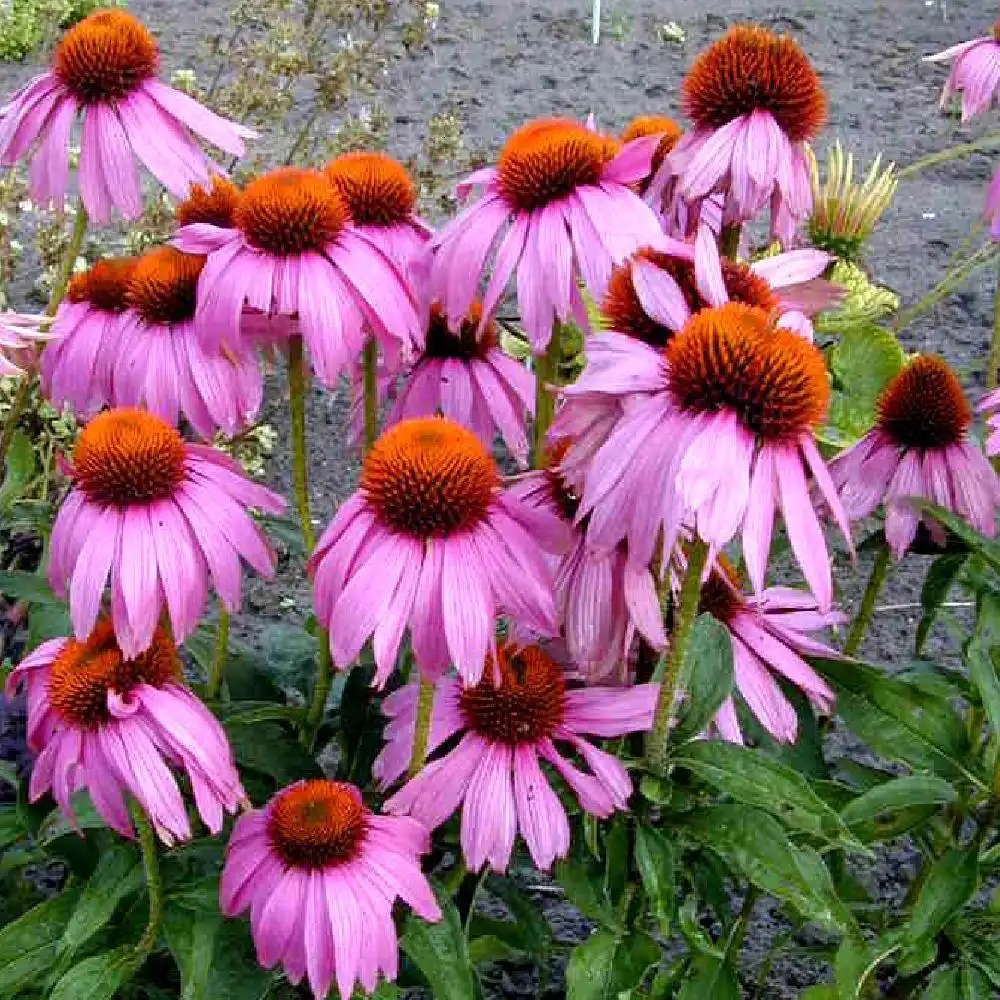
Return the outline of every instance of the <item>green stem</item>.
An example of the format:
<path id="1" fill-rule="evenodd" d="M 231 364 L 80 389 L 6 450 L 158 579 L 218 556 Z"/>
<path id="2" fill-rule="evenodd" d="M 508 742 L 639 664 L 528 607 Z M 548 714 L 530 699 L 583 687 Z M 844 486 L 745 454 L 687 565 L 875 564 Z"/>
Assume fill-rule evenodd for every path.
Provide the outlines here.
<path id="1" fill-rule="evenodd" d="M 670 725 L 678 685 L 688 652 L 693 628 L 698 612 L 703 573 L 709 554 L 709 546 L 697 537 L 691 546 L 686 574 L 683 583 L 671 638 L 671 648 L 665 671 L 660 683 L 660 689 L 653 727 L 647 739 L 647 761 L 653 774 L 664 775 L 667 769 Z"/>
<path id="2" fill-rule="evenodd" d="M 722 255 L 732 260 L 736 260 L 738 256 L 741 236 L 741 227 L 738 223 L 723 227 L 720 242 L 720 248 Z"/>
<path id="3" fill-rule="evenodd" d="M 726 952 L 728 957 L 734 958 L 738 956 L 741 949 L 757 902 L 760 898 L 760 892 L 752 885 L 747 891 L 740 912 L 731 932 L 726 947 Z"/>
<path id="4" fill-rule="evenodd" d="M 409 764 L 408 773 L 410 779 L 417 776 L 426 762 L 435 692 L 435 686 L 433 682 L 421 676 L 419 684 L 418 702 L 411 759 Z"/>
<path id="5" fill-rule="evenodd" d="M 308 484 L 308 454 L 305 417 L 305 389 L 306 383 L 302 336 L 293 336 L 289 341 L 288 357 L 289 371 L 289 395 L 291 416 L 293 481 L 305 549 L 308 558 L 315 547 L 316 539 L 312 521 Z M 317 673 L 313 698 L 305 718 L 300 736 L 302 745 L 311 748 L 323 719 L 332 681 L 332 664 L 328 631 L 318 625 L 315 632 L 318 644 Z"/>
<path id="6" fill-rule="evenodd" d="M 947 149 L 930 154 L 899 170 L 897 175 L 901 179 L 907 178 L 928 168 L 991 149 L 1000 144 L 1000 133 L 995 133 L 978 140 L 951 147 Z"/>
<path id="7" fill-rule="evenodd" d="M 535 359 L 536 386 L 535 391 L 535 417 L 533 427 L 533 467 L 537 469 L 545 468 L 548 460 L 546 452 L 546 437 L 555 413 L 555 397 L 549 387 L 557 383 L 561 354 L 561 331 L 558 323 L 555 323 L 546 352 Z"/>
<path id="8" fill-rule="evenodd" d="M 218 700 L 222 689 L 228 657 L 229 639 L 231 616 L 220 600 L 219 607 L 219 620 L 213 661 L 205 693 L 207 700 L 212 701 Z"/>
<path id="9" fill-rule="evenodd" d="M 81 252 L 88 222 L 87 213 L 81 202 L 77 209 L 74 225 L 69 242 L 51 291 L 45 313 L 46 317 L 53 317 L 66 292 L 75 263 Z M 32 376 L 27 375 L 22 378 L 0 433 L 0 474 L 5 467 L 7 454 L 15 432 L 29 401 L 34 380 Z M 49 324 L 45 324 L 47 330 Z"/>
<path id="10" fill-rule="evenodd" d="M 866 635 L 872 619 L 877 599 L 885 582 L 891 562 L 891 552 L 884 542 L 876 553 L 871 572 L 858 613 L 853 622 L 843 650 L 844 654 L 851 657 L 856 655 Z"/>
<path id="11" fill-rule="evenodd" d="M 992 336 L 987 357 L 986 370 L 986 389 L 991 390 L 998 386 L 998 375 L 1000 375 L 1000 262 L 998 262 L 998 273 L 994 307 L 994 320 Z"/>
<path id="12" fill-rule="evenodd" d="M 365 344 L 363 356 L 363 399 L 364 421 L 364 454 L 368 454 L 377 439 L 378 429 L 377 343 L 374 337 L 370 337 Z"/>
<path id="13" fill-rule="evenodd" d="M 161 927 L 163 914 L 163 895 L 156 840 L 152 827 L 143 810 L 137 804 L 132 803 L 132 816 L 138 833 L 147 886 L 149 913 L 147 925 L 136 948 L 137 957 L 142 961 L 155 950 Z"/>

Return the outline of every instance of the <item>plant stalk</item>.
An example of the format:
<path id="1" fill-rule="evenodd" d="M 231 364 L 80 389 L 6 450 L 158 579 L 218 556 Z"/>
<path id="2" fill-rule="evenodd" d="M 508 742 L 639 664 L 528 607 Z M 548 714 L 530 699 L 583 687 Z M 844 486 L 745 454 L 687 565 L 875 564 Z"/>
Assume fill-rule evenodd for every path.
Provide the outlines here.
<path id="1" fill-rule="evenodd" d="M 874 612 L 876 602 L 886 580 L 891 562 L 891 555 L 888 545 L 883 543 L 876 554 L 871 572 L 858 613 L 853 622 L 843 650 L 844 654 L 852 657 L 856 655 L 868 631 Z"/>
<path id="2" fill-rule="evenodd" d="M 218 700 L 222 689 L 228 657 L 229 640 L 231 615 L 219 599 L 219 620 L 213 661 L 206 689 L 206 699 L 210 701 Z"/>
<path id="3" fill-rule="evenodd" d="M 53 317 L 67 290 L 74 265 L 81 252 L 88 223 L 88 216 L 82 202 L 78 205 L 71 237 L 52 288 L 45 312 L 46 317 Z M 30 398 L 34 377 L 26 374 L 21 380 L 0 434 L 0 475 L 6 464 L 6 458 L 15 432 Z"/>
<path id="4" fill-rule="evenodd" d="M 553 328 L 546 352 L 535 359 L 536 384 L 535 389 L 535 414 L 533 428 L 533 436 L 532 463 L 534 468 L 541 469 L 547 467 L 548 459 L 546 447 L 546 437 L 555 414 L 555 396 L 549 387 L 557 384 L 561 355 L 560 325 L 556 323 Z"/>
<path id="5" fill-rule="evenodd" d="M 306 383 L 302 336 L 293 336 L 289 341 L 288 354 L 289 376 L 289 392 L 293 453 L 293 481 L 305 549 L 308 558 L 315 548 L 316 538 L 312 522 L 308 485 L 308 453 L 305 417 L 305 397 Z M 328 631 L 317 624 L 316 635 L 318 643 L 317 674 L 312 701 L 305 718 L 300 736 L 302 745 L 311 748 L 323 719 L 332 681 L 332 663 Z"/>
<path id="6" fill-rule="evenodd" d="M 161 927 L 163 914 L 163 894 L 156 839 L 153 829 L 145 813 L 137 803 L 132 803 L 132 817 L 138 833 L 147 887 L 149 906 L 149 913 L 147 925 L 136 947 L 137 957 L 142 961 L 155 950 Z"/>
<path id="7" fill-rule="evenodd" d="M 667 768 L 671 718 L 677 693 L 677 688 L 689 650 L 692 631 L 698 612 L 703 574 L 709 554 L 709 545 L 696 536 L 689 554 L 688 565 L 676 611 L 670 651 L 664 675 L 661 680 L 657 707 L 652 730 L 647 739 L 647 763 L 654 774 L 665 775 Z"/>
<path id="8" fill-rule="evenodd" d="M 720 250 L 722 255 L 732 260 L 736 260 L 738 257 L 742 228 L 740 224 L 736 223 L 723 228 L 720 240 Z"/>
<path id="9" fill-rule="evenodd" d="M 408 770 L 408 776 L 413 779 L 422 769 L 426 761 L 435 693 L 435 683 L 421 675 L 419 683 L 419 688 L 417 712 L 415 723 L 413 748 Z"/>
<path id="10" fill-rule="evenodd" d="M 365 344 L 363 355 L 363 400 L 364 422 L 364 455 L 368 454 L 377 439 L 378 433 L 378 421 L 377 342 L 374 337 L 370 337 Z"/>

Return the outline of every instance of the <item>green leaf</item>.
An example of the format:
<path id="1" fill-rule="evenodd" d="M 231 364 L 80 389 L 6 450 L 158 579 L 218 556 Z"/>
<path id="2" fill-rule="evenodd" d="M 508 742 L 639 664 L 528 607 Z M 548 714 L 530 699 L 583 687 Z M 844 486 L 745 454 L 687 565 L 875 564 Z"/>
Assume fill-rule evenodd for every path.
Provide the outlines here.
<path id="1" fill-rule="evenodd" d="M 133 847 L 120 843 L 104 855 L 84 888 L 79 902 L 67 924 L 60 947 L 61 952 L 72 955 L 104 927 L 111 919 L 120 902 L 139 890 L 143 883 L 143 870 Z"/>
<path id="2" fill-rule="evenodd" d="M 676 890 L 674 877 L 675 853 L 673 845 L 661 831 L 640 824 L 636 830 L 634 857 L 653 915 L 658 922 L 662 933 L 668 934 L 676 906 Z"/>
<path id="3" fill-rule="evenodd" d="M 888 759 L 906 763 L 918 770 L 927 770 L 947 779 L 965 778 L 984 790 L 987 786 L 984 776 L 977 772 L 963 719 L 947 701 L 924 691 L 910 681 L 888 676 L 885 672 L 858 661 L 810 658 L 811 662 L 837 690 L 837 711 L 849 728 L 879 754 Z"/>
<path id="4" fill-rule="evenodd" d="M 117 994 L 120 986 L 133 976 L 139 965 L 134 948 L 130 946 L 123 946 L 108 952 L 88 958 L 72 968 L 57 982 L 50 995 L 50 1000 L 112 1000 Z"/>
<path id="5" fill-rule="evenodd" d="M 573 950 L 566 972 L 567 1000 L 618 1000 L 620 994 L 634 989 L 642 982 L 650 968 L 660 960 L 661 948 L 648 934 L 637 932 L 622 938 L 607 930 L 598 930 L 585 942 Z"/>
<path id="6" fill-rule="evenodd" d="M 530 954 L 525 945 L 525 936 L 517 924 L 513 922 L 474 915 L 469 924 L 469 960 L 474 966 L 491 964 L 500 961 L 520 960 Z"/>
<path id="7" fill-rule="evenodd" d="M 45 578 L 33 572 L 16 571 L 0 572 L 0 593 L 12 598 L 26 600 L 32 605 L 47 604 L 60 605 L 64 603 L 54 594 Z"/>
<path id="8" fill-rule="evenodd" d="M 931 976 L 926 987 L 920 995 L 920 1000 L 963 1000 L 961 977 L 961 972 L 958 966 L 952 966 L 935 970 Z"/>
<path id="9" fill-rule="evenodd" d="M 15 996 L 24 986 L 36 981 L 45 973 L 49 972 L 56 958 L 59 943 L 67 920 L 78 900 L 79 890 L 69 889 L 58 896 L 35 907 L 0 930 L 0 997 Z"/>
<path id="10" fill-rule="evenodd" d="M 927 500 L 914 498 L 914 501 L 921 510 L 930 515 L 968 546 L 980 555 L 997 570 L 1000 570 L 1000 543 L 980 534 L 958 515 Z"/>
<path id="11" fill-rule="evenodd" d="M 318 643 L 316 637 L 311 635 L 300 626 L 282 622 L 269 623 L 262 631 L 260 638 L 261 650 L 269 675 L 279 687 L 286 689 L 294 688 L 304 695 L 308 694 L 316 673 L 316 664 L 318 652 Z"/>
<path id="12" fill-rule="evenodd" d="M 933 561 L 925 578 L 921 594 L 921 603 L 923 614 L 916 633 L 916 655 L 920 655 L 936 621 L 942 605 L 947 598 L 952 586 L 956 581 L 969 558 L 968 552 L 941 556 Z"/>
<path id="13" fill-rule="evenodd" d="M 681 743 L 699 736 L 714 717 L 724 700 L 731 693 L 733 685 L 733 663 L 732 640 L 726 628 L 709 613 L 698 616 L 692 630 L 690 654 L 685 660 L 686 669 L 679 686 L 686 696 L 678 712 L 678 720 L 671 739 L 676 743 Z"/>
<path id="14" fill-rule="evenodd" d="M 13 805 L 0 806 L 0 850 L 2 850 L 25 836 L 28 831 L 23 822 L 17 808 Z"/>
<path id="15" fill-rule="evenodd" d="M 629 830 L 630 818 L 620 812 L 613 820 L 604 841 L 605 873 L 605 892 L 612 903 L 617 906 L 629 887 Z"/>
<path id="16" fill-rule="evenodd" d="M 0 761 L 0 782 L 10 785 L 16 788 L 18 784 L 17 769 L 15 764 L 7 761 Z"/>
<path id="17" fill-rule="evenodd" d="M 304 749 L 291 729 L 278 722 L 267 722 L 242 725 L 237 718 L 224 719 L 223 724 L 229 738 L 237 762 L 240 766 L 270 776 L 280 786 L 290 784 L 302 778 L 321 777 L 321 772 L 313 756 Z"/>
<path id="18" fill-rule="evenodd" d="M 897 951 L 899 946 L 895 944 L 884 946 L 870 944 L 858 934 L 848 934 L 844 938 L 834 958 L 834 969 L 838 993 L 838 1000 L 858 1000 L 869 995 L 865 988 L 880 964 Z"/>
<path id="19" fill-rule="evenodd" d="M 225 920 L 219 913 L 193 912 L 167 903 L 164 922 L 164 935 L 181 975 L 181 1000 L 264 1000 L 274 975 L 258 966 L 246 921 Z"/>
<path id="20" fill-rule="evenodd" d="M 441 921 L 432 924 L 424 921 L 411 912 L 408 916 L 400 943 L 402 948 L 427 980 L 438 1000 L 475 1000 L 475 988 L 464 930 L 457 910 L 449 897 L 439 890 L 436 895 L 443 914 Z"/>
<path id="21" fill-rule="evenodd" d="M 965 660 L 968 666 L 971 680 L 979 692 L 985 712 L 994 733 L 1000 733 L 1000 681 L 990 649 L 986 647 L 981 638 L 975 638 L 967 644 Z"/>
<path id="22" fill-rule="evenodd" d="M 801 775 L 752 749 L 722 741 L 705 741 L 690 744 L 674 760 L 737 801 L 766 810 L 780 819 L 786 826 L 815 836 L 827 842 L 853 847 L 860 846 L 840 816 L 815 793 Z"/>
<path id="23" fill-rule="evenodd" d="M 28 618 L 28 635 L 27 652 L 35 649 L 42 643 L 51 639 L 58 638 L 71 634 L 71 624 L 67 606 L 60 603 L 36 604 L 31 606 Z"/>
<path id="24" fill-rule="evenodd" d="M 854 919 L 836 893 L 829 872 L 815 850 L 792 842 L 779 822 L 767 812 L 739 805 L 719 805 L 706 807 L 686 818 L 685 829 L 761 889 L 789 903 L 805 917 L 827 928 L 843 932 L 855 929 Z"/>
<path id="25" fill-rule="evenodd" d="M 570 857 L 558 863 L 555 868 L 555 877 L 565 891 L 568 901 L 585 916 L 611 930 L 619 930 L 619 920 L 604 891 L 604 874 L 602 868 L 590 860 L 586 860 L 576 857 Z"/>
<path id="26" fill-rule="evenodd" d="M 538 956 L 547 954 L 552 946 L 553 940 L 551 926 L 540 914 L 537 904 L 528 899 L 512 881 L 503 877 L 492 877 L 488 883 L 488 890 L 501 899 L 513 916 L 517 927 L 523 938 L 522 949 L 528 953 Z"/>
<path id="27" fill-rule="evenodd" d="M 956 800 L 958 794 L 952 785 L 943 779 L 930 775 L 911 775 L 892 779 L 870 789 L 846 805 L 839 813 L 842 819 L 863 842 L 868 843 L 884 839 L 887 830 L 895 831 L 898 814 L 907 809 L 912 814 L 914 807 L 933 807 L 950 803 Z M 922 808 L 915 813 L 919 816 L 926 814 Z"/>
<path id="28" fill-rule="evenodd" d="M 958 914 L 974 895 L 979 885 L 978 850 L 950 849 L 933 864 L 922 884 L 901 939 L 904 950 L 899 962 L 900 971 L 907 975 L 918 971 L 926 965 L 925 956 L 928 952 L 932 962 L 937 948 L 926 950 L 926 946 L 933 943 L 939 932 Z"/>
<path id="29" fill-rule="evenodd" d="M 24 430 L 18 428 L 12 436 L 7 454 L 5 477 L 0 490 L 0 509 L 7 513 L 13 501 L 23 496 L 35 475 L 38 467 L 32 440 Z"/>
<path id="30" fill-rule="evenodd" d="M 716 956 L 705 954 L 698 954 L 691 963 L 689 975 L 685 980 L 677 1000 L 739 1000 L 740 992 L 737 971 L 730 962 Z"/>

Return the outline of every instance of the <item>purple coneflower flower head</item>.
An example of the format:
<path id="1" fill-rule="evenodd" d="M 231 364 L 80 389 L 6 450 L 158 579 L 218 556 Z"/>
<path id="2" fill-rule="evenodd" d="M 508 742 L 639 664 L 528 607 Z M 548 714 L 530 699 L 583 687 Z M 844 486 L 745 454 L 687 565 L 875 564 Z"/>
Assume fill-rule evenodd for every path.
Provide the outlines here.
<path id="1" fill-rule="evenodd" d="M 650 565 L 661 527 L 667 554 L 686 524 L 718 551 L 741 532 L 743 553 L 755 594 L 763 591 L 775 515 L 780 507 L 792 549 L 822 610 L 831 608 L 832 581 L 826 541 L 809 493 L 808 474 L 814 477 L 849 545 L 849 526 L 815 441 L 815 430 L 824 420 L 830 394 L 824 358 L 815 346 L 796 333 L 773 325 L 764 310 L 731 302 L 723 307 L 702 310 L 658 353 L 636 341 L 620 352 L 629 365 L 611 368 L 612 378 L 628 377 L 639 393 L 627 406 L 605 442 L 595 452 L 591 441 L 583 445 L 583 487 L 579 518 L 590 515 L 588 536 L 594 546 L 608 548 L 627 538 L 630 558 L 640 565 Z M 581 471 L 574 463 L 575 441 L 563 463 L 574 470 L 574 483 Z"/>
<path id="2" fill-rule="evenodd" d="M 554 636 L 558 631 L 551 570 L 545 552 L 558 552 L 568 539 L 559 517 L 533 508 L 502 490 L 496 464 L 474 433 L 447 419 L 436 417 L 404 421 L 388 429 L 366 456 L 359 489 L 339 510 L 320 540 L 310 562 L 317 618 L 330 631 L 333 660 L 342 669 L 351 666 L 369 636 L 373 636 L 378 685 L 383 685 L 393 670 L 404 631 L 409 625 L 416 664 L 428 677 L 440 676 L 453 662 L 468 684 L 479 680 L 488 651 L 495 645 L 496 614 L 507 613 L 536 636 Z"/>
<path id="3" fill-rule="evenodd" d="M 278 515 L 285 502 L 275 493 L 246 479 L 238 464 L 212 448 L 184 443 L 176 429 L 146 411 L 116 408 L 97 416 L 83 429 L 74 450 L 71 474 L 75 483 L 56 516 L 50 543 L 49 582 L 60 597 L 68 596 L 74 632 L 79 641 L 89 637 L 100 611 L 105 588 L 110 576 L 112 618 L 118 643 L 126 657 L 135 657 L 148 648 L 165 607 L 177 642 L 191 634 L 204 610 L 209 579 L 227 609 L 238 611 L 241 593 L 241 558 L 268 579 L 274 574 L 274 553 L 248 513 L 250 507 Z"/>
<path id="4" fill-rule="evenodd" d="M 212 165 L 191 132 L 234 156 L 244 155 L 244 139 L 257 137 L 254 132 L 215 114 L 187 95 L 157 80 L 160 52 L 151 34 L 134 16 L 120 9 L 95 11 L 69 30 L 56 47 L 50 69 L 36 77 L 0 109 L 0 166 L 10 166 L 30 155 L 29 187 L 34 201 L 62 208 L 68 188 L 71 133 L 78 114 L 82 120 L 78 185 L 85 210 L 95 222 L 106 223 L 115 209 L 127 219 L 139 218 L 143 210 L 142 188 L 133 158 L 137 158 L 174 197 L 185 197 L 192 183 L 207 183 Z"/>
<path id="5" fill-rule="evenodd" d="M 834 700 L 833 691 L 803 659 L 803 654 L 828 657 L 837 656 L 836 651 L 812 638 L 807 634 L 844 622 L 846 618 L 837 611 L 820 612 L 815 598 L 808 592 L 786 587 L 767 588 L 758 596 L 743 595 L 736 570 L 720 554 L 702 585 L 699 612 L 714 616 L 730 633 L 733 652 L 734 683 L 741 697 L 764 728 L 778 741 L 791 743 L 796 740 L 798 722 L 795 710 L 774 678 L 780 676 L 800 689 L 819 712 L 830 713 Z M 723 705 L 712 725 L 721 737 L 732 742 L 743 742 L 733 700 L 729 698 Z"/>
<path id="6" fill-rule="evenodd" d="M 581 278 L 594 298 L 602 297 L 613 266 L 643 244 L 657 245 L 663 236 L 655 216 L 630 187 L 647 176 L 651 158 L 659 142 L 656 135 L 639 139 L 625 146 L 572 120 L 538 119 L 522 127 L 509 138 L 495 167 L 479 169 L 458 187 L 460 197 L 475 185 L 482 188 L 481 197 L 432 238 L 431 297 L 443 305 L 450 324 L 456 329 L 480 294 L 480 283 L 488 268 L 491 274 L 482 297 L 483 317 L 490 317 L 516 271 L 517 299 L 523 325 L 535 352 L 546 349 L 555 322 L 573 318 L 586 327 L 586 312 L 577 284 Z"/>
<path id="7" fill-rule="evenodd" d="M 377 244 L 416 288 L 426 280 L 429 263 L 429 240 L 433 230 L 416 212 L 417 194 L 415 185 L 404 167 L 392 157 L 380 152 L 357 151 L 343 154 L 329 163 L 325 169 L 326 177 L 346 201 L 353 225 Z"/>
<path id="8" fill-rule="evenodd" d="M 621 142 L 626 145 L 638 139 L 653 137 L 657 138 L 658 142 L 651 158 L 648 175 L 635 182 L 635 188 L 640 195 L 645 195 L 653 178 L 669 153 L 683 136 L 683 128 L 673 119 L 667 116 L 643 115 L 632 119 L 621 133 Z"/>
<path id="9" fill-rule="evenodd" d="M 188 813 L 174 771 L 182 770 L 190 781 L 198 813 L 212 834 L 221 832 L 225 813 L 234 813 L 246 799 L 225 733 L 216 719 L 186 687 L 176 647 L 165 628 L 157 627 L 147 650 L 129 659 L 117 643 L 112 623 L 104 617 L 85 641 L 64 637 L 43 643 L 16 667 L 6 682 L 8 694 L 27 688 L 29 747 L 37 753 L 28 791 L 32 802 L 50 790 L 70 823 L 77 824 L 71 800 L 75 792 L 85 789 L 106 824 L 124 836 L 135 836 L 125 797 L 136 799 L 167 846 L 192 837 Z"/>
<path id="10" fill-rule="evenodd" d="M 293 986 L 306 979 L 316 1000 L 326 1000 L 334 983 L 342 1000 L 350 1000 L 357 984 L 366 995 L 375 993 L 380 976 L 392 982 L 398 974 L 398 944 L 393 909 L 399 898 L 424 920 L 436 923 L 442 914 L 420 864 L 420 856 L 431 848 L 427 829 L 414 820 L 376 815 L 365 807 L 355 786 L 323 779 L 297 782 L 278 792 L 264 807 L 244 814 L 237 821 L 228 848 L 220 886 L 221 911 L 232 918 L 249 909 L 252 934 L 260 964 L 269 969 L 280 963 Z"/>
<path id="11" fill-rule="evenodd" d="M 58 407 L 69 406 L 78 417 L 88 418 L 112 403 L 111 367 L 117 358 L 118 332 L 122 316 L 128 306 L 127 297 L 129 282 L 137 257 L 103 258 L 85 272 L 72 277 L 65 297 L 58 307 L 51 330 L 54 340 L 43 353 L 40 366 L 42 392 Z"/>
<path id="12" fill-rule="evenodd" d="M 635 638 L 640 634 L 655 650 L 662 650 L 666 643 L 656 585 L 649 567 L 638 566 L 628 560 L 625 542 L 610 550 L 593 548 L 588 542 L 585 523 L 574 523 L 580 502 L 576 492 L 561 474 L 559 463 L 570 442 L 563 439 L 552 451 L 548 468 L 523 475 L 509 488 L 511 493 L 562 518 L 571 532 L 572 541 L 567 551 L 555 559 L 555 588 L 557 607 L 569 658 L 580 670 L 588 683 L 624 679 Z"/>
<path id="13" fill-rule="evenodd" d="M 128 306 L 116 327 L 118 341 L 104 347 L 112 352 L 111 369 L 112 405 L 127 407 L 142 406 L 176 427 L 181 413 L 201 437 L 211 439 L 217 429 L 231 436 L 251 424 L 261 406 L 264 380 L 253 345 L 242 343 L 213 352 L 204 345 L 194 326 L 198 284 L 206 260 L 205 256 L 184 254 L 169 245 L 151 250 L 137 261 L 129 278 L 126 297 Z"/>
<path id="14" fill-rule="evenodd" d="M 646 684 L 625 688 L 568 689 L 560 666 L 538 647 L 500 646 L 477 685 L 464 688 L 458 680 L 445 679 L 437 686 L 430 733 L 435 748 L 461 733 L 457 748 L 434 759 L 385 804 L 387 812 L 412 816 L 431 829 L 441 825 L 461 806 L 461 845 L 468 870 L 478 873 L 487 862 L 496 873 L 507 871 L 518 830 L 521 834 L 537 867 L 544 870 L 569 852 L 570 832 L 565 810 L 539 763 L 543 759 L 559 773 L 586 812 L 603 819 L 627 807 L 633 783 L 619 759 L 593 745 L 584 736 L 610 738 L 651 729 L 659 685 Z M 417 696 L 415 684 L 387 698 L 384 708 L 391 716 L 389 743 L 374 769 L 385 785 L 396 781 L 405 769 L 405 754 L 412 745 Z M 578 758 L 588 770 L 581 770 L 573 760 Z"/>
<path id="15" fill-rule="evenodd" d="M 439 414 L 472 430 L 490 450 L 498 433 L 515 459 L 523 466 L 527 462 L 528 450 L 526 415 L 534 413 L 534 378 L 525 367 L 504 353 L 500 346 L 498 329 L 491 319 L 483 321 L 478 303 L 474 303 L 466 319 L 456 331 L 451 330 L 439 306 L 432 306 L 423 351 L 404 377 L 387 420 L 390 426 L 402 420 Z"/>
<path id="16" fill-rule="evenodd" d="M 869 433 L 831 462 L 830 471 L 844 507 L 852 519 L 864 518 L 885 502 L 885 538 L 895 557 L 900 559 L 913 542 L 921 520 L 936 544 L 945 544 L 945 530 L 931 517 L 922 514 L 913 499 L 926 499 L 961 516 L 980 533 L 992 538 L 996 530 L 995 514 L 1000 498 L 1000 482 L 982 451 L 967 438 L 973 413 L 956 376 L 942 359 L 932 355 L 915 357 L 886 387 L 878 402 L 876 425 Z"/>
<path id="17" fill-rule="evenodd" d="M 20 313 L 8 310 L 0 310 L 0 376 L 18 377 L 36 369 L 38 357 L 38 344 L 53 338 L 55 334 L 44 329 L 49 323 L 48 318 L 42 315 Z"/>
<path id="18" fill-rule="evenodd" d="M 694 206 L 718 191 L 725 195 L 724 216 L 727 223 L 751 222 L 770 203 L 772 234 L 787 243 L 811 209 L 810 170 L 804 146 L 818 134 L 826 119 L 827 101 L 818 77 L 803 51 L 791 38 L 774 34 L 758 26 L 738 25 L 699 55 L 683 83 L 683 104 L 695 125 L 668 155 L 650 191 L 661 191 L 670 177 L 676 177 L 676 193 Z"/>
<path id="19" fill-rule="evenodd" d="M 940 102 L 941 108 L 945 108 L 955 94 L 961 93 L 962 103 L 962 121 L 967 122 L 972 118 L 988 110 L 1000 94 L 1000 21 L 998 21 L 991 35 L 960 43 L 938 53 L 924 58 L 926 62 L 941 62 L 950 64 L 950 73 L 943 90 Z"/>
<path id="20" fill-rule="evenodd" d="M 297 326 L 274 325 L 271 334 L 301 332 L 318 378 L 329 387 L 360 354 L 369 333 L 375 336 L 388 356 L 419 348 L 421 330 L 413 293 L 403 274 L 365 228 L 352 226 L 347 201 L 320 172 L 288 167 L 279 169 L 250 182 L 239 199 L 231 228 L 196 222 L 181 228 L 172 242 L 184 252 L 209 255 L 199 285 L 196 324 L 208 349 L 239 344 L 245 306 L 264 316 L 299 317 Z"/>

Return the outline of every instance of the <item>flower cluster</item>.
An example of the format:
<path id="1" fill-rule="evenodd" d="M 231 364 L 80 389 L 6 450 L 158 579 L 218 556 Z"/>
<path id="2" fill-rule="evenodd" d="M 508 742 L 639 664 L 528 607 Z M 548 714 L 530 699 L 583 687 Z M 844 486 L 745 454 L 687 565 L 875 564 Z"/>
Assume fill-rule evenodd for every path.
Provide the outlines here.
<path id="1" fill-rule="evenodd" d="M 826 121 L 826 94 L 800 45 L 756 26 L 736 26 L 695 59 L 682 92 L 690 129 L 657 115 L 635 119 L 618 138 L 566 117 L 532 120 L 510 135 L 495 161 L 458 184 L 461 212 L 437 231 L 418 214 L 417 189 L 404 167 L 385 153 L 351 152 L 321 166 L 283 166 L 236 186 L 206 154 L 194 135 L 237 157 L 253 134 L 158 80 L 159 49 L 132 14 L 106 9 L 84 19 L 58 43 L 51 66 L 0 109 L 0 165 L 29 161 L 32 197 L 61 204 L 70 188 L 69 135 L 80 124 L 80 223 L 141 212 L 140 163 L 176 200 L 174 233 L 138 257 L 105 257 L 58 289 L 48 317 L 0 315 L 0 374 L 38 374 L 46 397 L 85 423 L 63 467 L 70 484 L 48 539 L 47 580 L 69 607 L 73 633 L 39 645 L 13 669 L 7 691 L 27 691 L 33 801 L 49 791 L 72 821 L 74 793 L 85 789 L 107 825 L 127 838 L 148 822 L 168 846 L 193 837 L 184 789 L 213 836 L 238 810 L 221 879 L 220 907 L 228 917 L 248 912 L 259 961 L 324 998 L 335 984 L 343 1000 L 397 975 L 396 900 L 428 922 L 443 916 L 420 862 L 434 831 L 460 812 L 458 842 L 469 873 L 508 870 L 519 833 L 536 867 L 547 870 L 572 848 L 568 803 L 599 820 L 629 808 L 641 733 L 654 772 L 684 693 L 677 668 L 652 680 L 650 653 L 682 666 L 696 615 L 708 615 L 730 637 L 734 682 L 701 737 L 743 743 L 746 709 L 777 742 L 795 741 L 800 720 L 782 683 L 798 688 L 819 713 L 831 712 L 835 695 L 805 658 L 838 655 L 816 633 L 844 621 L 835 607 L 829 527 L 853 556 L 852 523 L 885 506 L 884 541 L 898 559 L 913 545 L 920 523 L 937 544 L 945 531 L 918 502 L 929 499 L 993 536 L 1000 482 L 971 434 L 973 413 L 954 374 L 939 357 L 913 356 L 882 391 L 873 429 L 839 456 L 822 447 L 832 388 L 813 320 L 843 297 L 829 278 L 835 254 L 804 241 L 803 230 L 846 238 L 855 252 L 889 199 L 894 179 L 873 173 L 844 222 L 830 205 L 856 198 L 842 160 L 816 213 L 810 143 Z M 313 704 L 301 714 L 301 743 L 310 747 L 325 719 L 332 669 L 351 670 L 369 647 L 387 726 L 374 774 L 386 797 L 381 815 L 354 785 L 325 778 L 297 781 L 254 809 L 212 706 L 223 680 L 208 684 L 205 704 L 186 681 L 177 645 L 192 637 L 214 590 L 224 617 L 241 606 L 244 564 L 269 579 L 277 559 L 257 516 L 281 514 L 285 502 L 210 443 L 250 429 L 263 402 L 262 356 L 286 358 L 295 483 L 320 646 Z M 314 544 L 306 463 L 305 363 L 325 388 L 349 375 L 358 396 L 356 436 L 365 449 L 359 483 Z M 980 42 L 957 54 L 951 89 L 964 89 L 969 114 L 988 106 L 998 81 L 974 64 Z M 504 352 L 498 308 L 512 289 L 532 360 L 530 370 Z M 782 252 L 741 257 L 743 227 L 765 213 Z M 783 531 L 805 587 L 776 586 L 775 534 Z M 572 335 L 584 344 L 583 372 L 566 385 L 564 347 Z M 500 438 L 519 473 L 493 455 Z"/>

